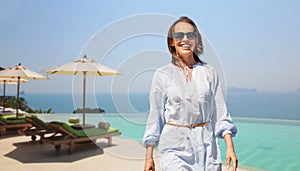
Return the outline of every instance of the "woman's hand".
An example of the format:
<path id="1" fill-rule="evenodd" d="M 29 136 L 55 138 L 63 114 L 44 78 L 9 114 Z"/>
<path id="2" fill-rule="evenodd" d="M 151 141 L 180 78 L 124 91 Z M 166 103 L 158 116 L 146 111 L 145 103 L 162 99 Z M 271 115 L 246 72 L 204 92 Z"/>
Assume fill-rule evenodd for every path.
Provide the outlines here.
<path id="1" fill-rule="evenodd" d="M 154 146 L 152 145 L 147 145 L 146 148 L 146 154 L 145 158 L 144 171 L 155 171 L 155 166 L 153 158 L 153 152 Z"/>
<path id="2" fill-rule="evenodd" d="M 238 160 L 234 151 L 235 150 L 227 150 L 226 153 L 226 166 L 228 170 L 230 167 L 230 162 L 232 162 L 232 167 L 233 167 L 232 171 L 236 171 L 236 170 L 238 166 Z"/>
<path id="3" fill-rule="evenodd" d="M 155 171 L 155 164 L 153 158 L 146 158 L 145 160 L 144 171 Z"/>
<path id="4" fill-rule="evenodd" d="M 234 146 L 232 141 L 232 137 L 231 134 L 227 134 L 223 136 L 225 137 L 224 138 L 226 145 L 227 148 L 226 153 L 226 166 L 228 170 L 230 168 L 230 164 L 232 161 L 232 167 L 233 167 L 232 171 L 236 171 L 236 170 L 238 166 L 238 160 L 236 156 L 235 149 L 234 151 Z"/>

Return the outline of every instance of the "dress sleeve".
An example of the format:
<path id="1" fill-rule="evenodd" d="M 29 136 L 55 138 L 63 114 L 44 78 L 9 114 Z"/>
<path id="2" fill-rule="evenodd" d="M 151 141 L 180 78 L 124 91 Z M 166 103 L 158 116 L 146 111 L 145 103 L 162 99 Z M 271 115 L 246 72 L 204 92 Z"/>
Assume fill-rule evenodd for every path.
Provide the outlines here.
<path id="1" fill-rule="evenodd" d="M 142 146 L 151 145 L 157 146 L 159 141 L 161 132 L 163 128 L 165 121 L 164 122 L 165 101 L 165 94 L 163 88 L 163 80 L 162 75 L 163 75 L 162 71 L 157 70 L 154 74 L 151 87 L 149 96 L 150 104 L 150 110 L 145 131 L 142 143 L 144 145 Z"/>
<path id="2" fill-rule="evenodd" d="M 213 75 L 212 85 L 213 97 L 213 112 L 212 121 L 215 128 L 215 136 L 218 138 L 223 138 L 225 134 L 232 134 L 232 138 L 233 137 L 235 136 L 237 132 L 237 128 L 236 127 L 233 123 L 232 119 L 228 111 L 227 112 L 227 107 L 225 101 L 224 94 L 221 87 L 219 78 L 214 68 L 212 73 Z"/>

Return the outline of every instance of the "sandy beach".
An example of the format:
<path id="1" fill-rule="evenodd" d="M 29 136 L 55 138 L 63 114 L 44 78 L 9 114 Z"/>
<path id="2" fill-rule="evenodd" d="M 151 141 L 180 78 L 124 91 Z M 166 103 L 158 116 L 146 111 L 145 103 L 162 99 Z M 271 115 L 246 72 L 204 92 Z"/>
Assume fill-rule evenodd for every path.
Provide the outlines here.
<path id="1" fill-rule="evenodd" d="M 106 139 L 101 139 L 97 140 L 97 145 L 80 144 L 76 146 L 76 148 L 73 154 L 68 154 L 66 145 L 61 147 L 60 151 L 56 151 L 52 145 L 39 143 L 38 141 L 34 142 L 30 141 L 30 137 L 20 136 L 13 134 L 5 134 L 0 137 L 0 151 L 1 155 L 0 160 L 0 165 L 1 171 L 54 171 L 62 171 L 71 170 L 75 171 L 84 170 L 100 170 L 115 171 L 119 170 L 126 171 L 136 171 L 143 170 L 144 161 L 143 157 L 144 153 L 144 149 L 138 142 L 118 137 L 114 137 L 112 146 L 108 147 Z M 155 151 L 156 170 L 160 171 L 159 158 Z M 239 168 L 238 171 L 249 171 L 254 169 Z M 223 170 L 228 170 L 224 168 Z"/>

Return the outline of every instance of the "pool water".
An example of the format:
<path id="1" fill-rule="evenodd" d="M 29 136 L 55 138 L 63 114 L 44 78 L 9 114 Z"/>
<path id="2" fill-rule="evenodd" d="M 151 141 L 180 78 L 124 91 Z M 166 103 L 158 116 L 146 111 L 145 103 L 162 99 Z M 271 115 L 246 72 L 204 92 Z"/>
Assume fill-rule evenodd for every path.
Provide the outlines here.
<path id="1" fill-rule="evenodd" d="M 238 156 L 239 160 L 239 164 L 241 165 L 275 171 L 299 170 L 300 166 L 299 160 L 300 158 L 300 122 L 271 120 L 241 119 L 236 119 L 236 125 L 238 128 L 238 135 L 234 138 L 234 142 L 236 147 L 236 152 Z M 220 145 L 224 150 L 225 145 L 224 141 L 220 141 Z M 225 158 L 224 151 L 223 149 L 223 158 Z"/>
<path id="2" fill-rule="evenodd" d="M 278 171 L 292 171 L 299 170 L 300 166 L 300 162 L 297 161 L 300 159 L 300 121 L 284 120 L 258 119 L 250 118 L 234 118 L 234 122 L 238 129 L 238 133 L 234 139 L 233 138 L 237 155 L 239 159 L 239 165 L 267 170 Z M 121 115 L 117 114 L 107 114 L 101 115 L 91 114 L 87 114 L 86 121 L 88 123 L 96 124 L 101 121 L 110 122 L 112 126 L 120 129 L 122 133 L 122 137 L 125 138 L 141 142 L 145 130 L 145 126 L 147 115 L 139 114 L 125 114 Z M 53 114 L 51 115 L 40 115 L 42 119 L 47 121 L 56 120 L 66 121 L 70 118 L 77 115 L 69 114 Z M 222 154 L 222 160 L 225 161 L 225 144 L 223 140 L 219 140 Z M 77 116 L 77 117 L 81 118 L 81 116 Z M 142 157 L 145 154 L 141 154 Z"/>

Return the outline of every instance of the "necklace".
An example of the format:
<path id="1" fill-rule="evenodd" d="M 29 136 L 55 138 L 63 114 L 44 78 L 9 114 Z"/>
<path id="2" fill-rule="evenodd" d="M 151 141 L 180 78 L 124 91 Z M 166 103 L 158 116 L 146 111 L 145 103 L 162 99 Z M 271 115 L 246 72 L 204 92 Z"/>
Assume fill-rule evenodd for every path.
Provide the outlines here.
<path id="1" fill-rule="evenodd" d="M 195 64 L 191 65 L 193 66 L 184 65 L 180 65 L 181 63 L 176 62 L 172 61 L 172 63 L 180 69 L 183 73 L 187 82 L 190 82 L 192 77 L 192 71 Z"/>
<path id="2" fill-rule="evenodd" d="M 194 65 L 198 63 L 196 61 L 195 63 L 191 65 L 187 65 L 182 62 L 179 63 L 179 62 L 172 61 L 172 62 L 174 65 L 179 67 L 180 68 L 187 68 L 185 67 L 192 69 L 193 69 Z"/>

